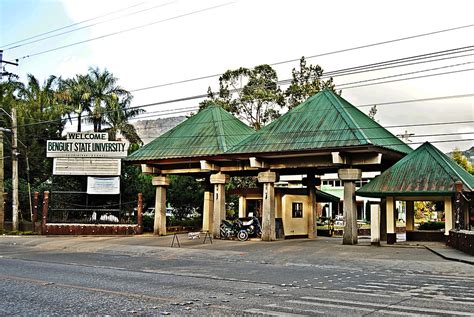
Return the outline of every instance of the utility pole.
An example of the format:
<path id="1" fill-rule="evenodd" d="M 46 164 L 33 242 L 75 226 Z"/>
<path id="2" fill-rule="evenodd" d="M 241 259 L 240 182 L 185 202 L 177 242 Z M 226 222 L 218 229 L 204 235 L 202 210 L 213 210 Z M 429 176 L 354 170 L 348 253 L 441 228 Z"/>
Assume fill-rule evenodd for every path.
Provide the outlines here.
<path id="1" fill-rule="evenodd" d="M 3 130 L 4 129 L 0 128 L 0 230 L 1 232 L 4 228 L 4 157 L 3 138 Z"/>
<path id="2" fill-rule="evenodd" d="M 12 105 L 11 113 L 12 127 L 11 131 L 12 133 L 12 185 L 13 189 L 12 214 L 12 223 L 13 230 L 18 231 L 19 227 L 18 214 L 19 205 L 18 192 L 18 185 L 19 181 L 18 176 L 18 164 L 17 141 L 17 113 L 16 109 L 14 105 Z M 3 64 L 7 64 L 11 65 L 18 66 L 18 59 L 16 62 L 12 62 L 3 60 L 3 50 L 0 50 L 0 83 L 2 80 L 2 75 L 11 75 L 11 73 L 5 71 Z M 3 176 L 4 172 L 3 167 L 3 153 L 1 157 L 2 158 L 1 169 L 2 180 L 1 185 L 1 195 L 0 202 L 2 202 L 2 206 L 0 208 L 0 212 L 3 211 L 3 215 L 1 215 L 1 222 L 3 223 L 4 216 L 3 201 Z M 9 116 L 7 112 L 1 108 L 0 109 L 4 112 Z M 3 152 L 3 142 L 2 143 L 2 154 Z M 1 131 L 10 131 L 5 129 L 4 129 Z M 1 140 L 3 141 L 3 135 Z"/>
<path id="3" fill-rule="evenodd" d="M 17 114 L 16 107 L 12 106 L 12 111 L 11 115 L 12 123 L 12 188 L 13 192 L 12 203 L 12 228 L 15 232 L 19 230 L 19 225 L 18 212 L 19 208 L 18 189 L 18 185 L 19 181 L 18 176 L 18 164 L 17 141 Z"/>

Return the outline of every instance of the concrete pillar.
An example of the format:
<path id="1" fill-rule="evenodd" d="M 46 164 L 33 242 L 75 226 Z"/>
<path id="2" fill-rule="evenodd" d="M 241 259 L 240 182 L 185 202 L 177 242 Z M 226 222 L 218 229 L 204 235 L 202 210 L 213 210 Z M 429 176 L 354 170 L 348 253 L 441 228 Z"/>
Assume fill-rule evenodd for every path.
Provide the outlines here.
<path id="1" fill-rule="evenodd" d="M 226 219 L 225 198 L 225 184 L 230 180 L 229 175 L 224 174 L 220 173 L 210 175 L 210 183 L 214 185 L 214 201 L 213 208 L 214 206 L 213 215 L 213 222 L 211 231 L 214 238 L 218 238 L 220 235 L 220 227 L 221 221 Z"/>
<path id="2" fill-rule="evenodd" d="M 386 212 L 387 234 L 387 244 L 394 244 L 396 241 L 396 231 L 395 210 L 395 202 L 394 197 L 387 197 L 386 200 Z"/>
<path id="3" fill-rule="evenodd" d="M 414 226 L 414 201 L 406 201 L 406 231 L 414 231 L 415 227 Z"/>
<path id="4" fill-rule="evenodd" d="M 386 198 L 381 198 L 380 207 L 381 211 L 380 220 L 380 237 L 381 241 L 387 241 L 387 231 L 386 212 Z"/>
<path id="5" fill-rule="evenodd" d="M 246 197 L 242 196 L 240 196 L 239 199 L 239 218 L 243 218 L 246 217 Z"/>
<path id="6" fill-rule="evenodd" d="M 315 174 L 308 174 L 307 177 L 307 181 L 308 191 L 310 206 L 308 221 L 308 239 L 316 239 L 317 235 L 317 225 L 316 227 L 317 212 L 316 187 L 316 181 L 314 175 Z"/>
<path id="7" fill-rule="evenodd" d="M 263 193 L 262 228 L 262 241 L 272 241 L 276 240 L 275 221 L 275 197 L 274 184 L 277 179 L 277 175 L 273 172 L 268 171 L 266 172 L 262 172 L 258 174 L 258 181 L 263 184 Z"/>
<path id="8" fill-rule="evenodd" d="M 445 197 L 444 200 L 445 223 L 445 230 L 444 234 L 445 236 L 449 236 L 449 231 L 454 228 L 453 227 L 454 222 L 453 219 L 453 208 L 452 201 L 451 197 Z"/>
<path id="9" fill-rule="evenodd" d="M 370 221 L 371 229 L 371 244 L 373 245 L 380 246 L 380 205 L 376 204 L 370 204 L 370 211 L 371 223 Z"/>
<path id="10" fill-rule="evenodd" d="M 275 195 L 275 218 L 282 218 L 282 196 L 281 192 L 276 192 Z"/>
<path id="11" fill-rule="evenodd" d="M 165 176 L 157 176 L 152 178 L 152 185 L 156 186 L 155 203 L 155 208 L 154 229 L 154 235 L 166 235 L 166 187 L 169 186 L 169 179 Z"/>
<path id="12" fill-rule="evenodd" d="M 213 198 L 214 196 L 213 192 L 208 188 L 204 191 L 203 217 L 203 221 L 202 230 L 211 232 L 212 230 L 213 224 L 214 202 Z"/>
<path id="13" fill-rule="evenodd" d="M 355 181 L 360 179 L 362 174 L 361 169 L 339 169 L 338 173 L 339 179 L 344 182 L 344 190 L 343 213 L 345 222 L 344 227 L 343 240 L 343 244 L 352 245 L 358 243 L 357 211 L 357 209 L 355 198 Z"/>

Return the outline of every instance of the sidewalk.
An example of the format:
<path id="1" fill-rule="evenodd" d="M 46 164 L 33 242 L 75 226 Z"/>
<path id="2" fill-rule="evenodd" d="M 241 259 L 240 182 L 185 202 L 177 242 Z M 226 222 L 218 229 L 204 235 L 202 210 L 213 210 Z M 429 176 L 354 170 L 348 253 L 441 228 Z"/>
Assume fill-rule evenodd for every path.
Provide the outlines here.
<path id="1" fill-rule="evenodd" d="M 257 239 L 244 242 L 228 240 L 213 239 L 212 245 L 208 239 L 203 245 L 203 238 L 195 240 L 188 240 L 187 234 L 179 234 L 180 249 L 176 243 L 171 247 L 173 235 L 161 237 L 146 234 L 139 236 L 0 236 L 0 249 L 2 244 L 16 244 L 52 250 L 57 249 L 73 252 L 81 252 L 88 251 L 92 252 L 111 251 L 116 252 L 151 253 L 162 252 L 200 254 L 210 256 L 237 256 L 260 257 L 273 261 L 278 261 L 283 258 L 289 261 L 296 259 L 311 261 L 311 257 L 330 257 L 334 259 L 344 258 L 350 254 L 355 258 L 392 259 L 408 260 L 421 256 L 424 260 L 428 255 L 420 250 L 429 250 L 433 256 L 427 257 L 433 260 L 440 257 L 446 260 L 456 261 L 473 265 L 474 257 L 446 246 L 441 242 L 414 242 L 400 241 L 393 245 L 382 243 L 380 248 L 371 246 L 369 237 L 359 237 L 358 245 L 342 245 L 342 237 L 319 237 L 315 240 L 301 239 L 290 239 L 271 242 L 263 242 Z M 406 250 L 401 252 L 401 248 Z"/>

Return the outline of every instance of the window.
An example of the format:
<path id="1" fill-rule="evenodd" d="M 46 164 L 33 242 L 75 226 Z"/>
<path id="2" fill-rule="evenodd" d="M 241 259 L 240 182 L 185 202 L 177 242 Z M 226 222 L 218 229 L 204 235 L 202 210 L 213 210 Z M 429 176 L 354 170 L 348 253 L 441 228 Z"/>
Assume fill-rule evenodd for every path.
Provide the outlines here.
<path id="1" fill-rule="evenodd" d="M 299 202 L 293 202 L 292 205 L 292 218 L 302 218 L 303 216 L 303 203 Z"/>

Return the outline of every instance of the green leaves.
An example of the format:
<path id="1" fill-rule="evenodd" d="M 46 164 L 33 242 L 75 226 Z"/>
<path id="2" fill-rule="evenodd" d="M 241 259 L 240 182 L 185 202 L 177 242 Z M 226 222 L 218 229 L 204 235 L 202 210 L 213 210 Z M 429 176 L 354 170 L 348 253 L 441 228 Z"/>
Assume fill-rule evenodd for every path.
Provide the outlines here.
<path id="1" fill-rule="evenodd" d="M 332 78 L 325 81 L 321 80 L 323 73 L 323 69 L 318 65 L 315 66 L 311 65 L 307 66 L 305 58 L 303 56 L 300 61 L 300 65 L 299 70 L 293 69 L 292 74 L 292 80 L 290 86 L 283 92 L 280 87 L 276 71 L 269 65 L 265 64 L 257 66 L 252 69 L 240 67 L 238 69 L 226 71 L 219 79 L 219 89 L 218 93 L 212 91 L 210 87 L 208 89 L 208 99 L 200 103 L 200 110 L 204 109 L 211 103 L 219 105 L 244 121 L 256 131 L 280 116 L 283 107 L 291 109 L 304 101 L 311 96 L 324 89 L 329 89 L 334 90 L 334 86 Z"/>

